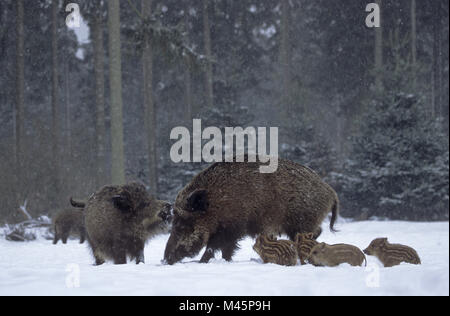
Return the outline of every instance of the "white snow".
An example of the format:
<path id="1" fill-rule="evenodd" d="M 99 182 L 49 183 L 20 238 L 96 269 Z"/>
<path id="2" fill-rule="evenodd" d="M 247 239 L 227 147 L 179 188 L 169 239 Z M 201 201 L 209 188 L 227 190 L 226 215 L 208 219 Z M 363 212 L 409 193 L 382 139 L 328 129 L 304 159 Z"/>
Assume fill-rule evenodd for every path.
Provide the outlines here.
<path id="1" fill-rule="evenodd" d="M 75 240 L 69 241 L 67 245 L 52 245 L 51 241 L 41 239 L 26 243 L 10 242 L 0 239 L 0 295 L 191 295 L 195 296 L 216 295 L 409 295 L 449 295 L 449 222 L 430 223 L 394 222 L 385 221 L 347 222 L 341 221 L 336 234 L 330 233 L 324 224 L 324 232 L 318 240 L 330 243 L 351 243 L 363 249 L 376 237 L 388 237 L 390 242 L 407 244 L 415 248 L 421 257 L 422 265 L 403 264 L 392 268 L 382 268 L 375 257 L 368 257 L 368 268 L 344 265 L 334 268 L 314 267 L 310 265 L 287 267 L 270 264 L 262 264 L 257 254 L 252 249 L 253 241 L 250 237 L 240 242 L 241 248 L 234 257 L 234 261 L 230 263 L 223 261 L 218 252 L 215 260 L 206 265 L 198 263 L 201 254 L 194 259 L 186 259 L 181 263 L 170 266 L 160 264 L 168 235 L 159 236 L 148 243 L 145 250 L 146 264 L 137 265 L 133 263 L 122 265 L 105 264 L 101 266 L 92 266 L 93 260 L 86 244 L 81 245 Z"/>

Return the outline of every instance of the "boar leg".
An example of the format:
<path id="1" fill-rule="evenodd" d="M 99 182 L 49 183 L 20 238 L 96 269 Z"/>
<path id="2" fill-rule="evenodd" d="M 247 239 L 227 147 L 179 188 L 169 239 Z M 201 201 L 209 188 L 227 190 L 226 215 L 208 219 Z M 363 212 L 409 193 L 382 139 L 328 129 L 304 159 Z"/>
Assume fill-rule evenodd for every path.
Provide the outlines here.
<path id="1" fill-rule="evenodd" d="M 126 254 L 125 252 L 122 252 L 114 254 L 113 258 L 114 264 L 125 264 L 127 263 L 126 258 Z"/>
<path id="2" fill-rule="evenodd" d="M 95 259 L 95 265 L 98 266 L 104 264 L 105 262 L 102 258 L 95 256 L 94 255 Z"/>
<path id="3" fill-rule="evenodd" d="M 121 246 L 117 247 L 117 246 L 113 248 L 113 258 L 114 264 L 126 264 L 127 262 L 127 253 L 124 247 Z"/>
<path id="4" fill-rule="evenodd" d="M 85 243 L 83 242 L 87 239 L 86 238 L 84 234 L 84 232 L 80 232 L 80 244 Z"/>
<path id="5" fill-rule="evenodd" d="M 216 250 L 210 247 L 208 245 L 205 251 L 205 252 L 200 260 L 200 263 L 208 263 L 210 259 L 214 257 L 215 251 Z"/>
<path id="6" fill-rule="evenodd" d="M 104 257 L 100 251 L 98 249 L 96 245 L 89 236 L 90 235 L 87 235 L 88 243 L 89 247 L 90 247 L 95 260 L 95 261 L 94 265 L 98 266 L 103 264 L 104 263 L 105 263 Z"/>
<path id="7" fill-rule="evenodd" d="M 97 252 L 96 248 L 91 245 L 92 249 L 92 252 L 95 259 L 95 265 L 97 266 L 101 265 L 105 263 L 105 261 L 98 251 Z"/>
<path id="8" fill-rule="evenodd" d="M 136 258 L 136 264 L 143 263 L 145 264 L 144 251 L 144 249 L 140 250 L 140 251 L 137 257 Z"/>
<path id="9" fill-rule="evenodd" d="M 80 231 L 80 244 L 83 244 L 85 240 L 85 231 L 86 230 L 82 229 Z"/>
<path id="10" fill-rule="evenodd" d="M 143 244 L 138 246 L 137 247 L 133 252 L 132 258 L 133 257 L 135 258 L 136 264 L 143 263 L 145 264 L 144 250 L 144 246 Z"/>
<path id="11" fill-rule="evenodd" d="M 146 263 L 145 262 L 144 252 L 145 242 L 136 239 L 134 242 L 127 247 L 127 251 L 130 255 L 130 260 L 135 260 L 136 264 L 142 263 Z"/>
<path id="12" fill-rule="evenodd" d="M 226 244 L 225 246 L 221 248 L 222 254 L 222 258 L 226 260 L 227 261 L 232 261 L 232 258 L 235 252 L 238 247 L 237 244 L 237 240 Z"/>
<path id="13" fill-rule="evenodd" d="M 220 230 L 220 231 L 214 234 L 209 238 L 205 252 L 202 257 L 200 261 L 202 263 L 208 263 L 210 259 L 214 257 L 215 253 L 218 249 L 222 250 L 222 254 L 223 254 L 223 250 L 226 249 L 225 251 L 228 255 L 226 260 L 230 261 L 231 259 L 232 253 L 229 252 L 234 248 L 231 245 L 234 243 L 230 243 L 225 240 L 230 239 L 230 237 L 227 238 L 226 234 L 225 234 L 224 230 Z M 234 242 L 235 246 L 236 242 Z"/>
<path id="14" fill-rule="evenodd" d="M 58 242 L 60 238 L 57 232 L 55 230 L 54 241 L 53 239 L 53 244 L 57 244 L 57 242 Z"/>
<path id="15" fill-rule="evenodd" d="M 128 244 L 127 246 L 127 240 L 122 238 L 122 234 L 117 234 L 114 238 L 112 243 L 111 245 L 111 249 L 112 257 L 114 264 L 126 264 L 127 262 L 127 253 L 134 255 L 133 250 L 135 249 L 132 244 Z"/>
<path id="16" fill-rule="evenodd" d="M 62 231 L 60 236 L 64 245 L 65 244 L 67 243 L 68 236 L 69 237 L 71 229 L 69 226 L 66 225 L 62 227 L 61 230 Z"/>
<path id="17" fill-rule="evenodd" d="M 101 255 L 100 255 L 95 251 L 93 251 L 94 256 L 95 260 L 95 265 L 97 266 L 101 265 L 105 263 L 105 261 Z"/>

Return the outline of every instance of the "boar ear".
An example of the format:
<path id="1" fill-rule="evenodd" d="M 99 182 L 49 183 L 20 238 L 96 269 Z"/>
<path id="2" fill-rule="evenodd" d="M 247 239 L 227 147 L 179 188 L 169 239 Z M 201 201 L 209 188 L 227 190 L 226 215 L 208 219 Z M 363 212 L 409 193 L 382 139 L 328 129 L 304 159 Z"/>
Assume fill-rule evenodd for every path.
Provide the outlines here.
<path id="1" fill-rule="evenodd" d="M 197 190 L 196 190 L 189 195 L 187 199 L 187 211 L 192 212 L 206 212 L 208 208 L 209 204 L 207 192 L 208 191 L 201 189 Z"/>
<path id="2" fill-rule="evenodd" d="M 112 197 L 113 202 L 115 207 L 121 211 L 127 213 L 127 212 L 131 212 L 133 210 L 133 206 L 131 202 L 131 201 L 127 195 L 122 194 L 120 195 L 116 195 Z"/>

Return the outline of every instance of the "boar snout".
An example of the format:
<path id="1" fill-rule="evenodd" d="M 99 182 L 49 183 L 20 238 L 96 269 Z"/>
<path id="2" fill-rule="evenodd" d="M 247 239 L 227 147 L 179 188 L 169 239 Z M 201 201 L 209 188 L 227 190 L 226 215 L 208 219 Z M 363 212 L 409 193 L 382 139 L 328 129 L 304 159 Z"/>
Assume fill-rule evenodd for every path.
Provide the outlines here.
<path id="1" fill-rule="evenodd" d="M 165 203 L 162 208 L 158 214 L 158 215 L 166 224 L 170 224 L 172 221 L 173 216 L 173 212 L 171 204 L 167 203 Z"/>

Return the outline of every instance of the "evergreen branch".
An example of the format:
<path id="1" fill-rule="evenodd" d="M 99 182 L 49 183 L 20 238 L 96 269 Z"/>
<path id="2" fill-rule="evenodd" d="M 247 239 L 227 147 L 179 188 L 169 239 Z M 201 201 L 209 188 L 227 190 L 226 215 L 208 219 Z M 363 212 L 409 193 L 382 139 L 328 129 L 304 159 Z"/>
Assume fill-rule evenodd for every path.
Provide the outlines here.
<path id="1" fill-rule="evenodd" d="M 143 16 L 141 14 L 137 8 L 132 2 L 131 0 L 127 0 L 128 3 L 136 13 L 141 20 L 144 20 Z"/>

